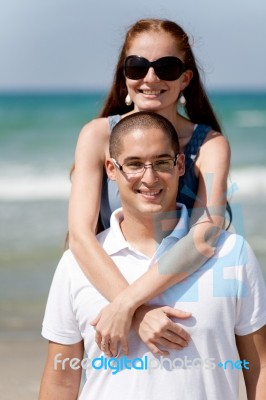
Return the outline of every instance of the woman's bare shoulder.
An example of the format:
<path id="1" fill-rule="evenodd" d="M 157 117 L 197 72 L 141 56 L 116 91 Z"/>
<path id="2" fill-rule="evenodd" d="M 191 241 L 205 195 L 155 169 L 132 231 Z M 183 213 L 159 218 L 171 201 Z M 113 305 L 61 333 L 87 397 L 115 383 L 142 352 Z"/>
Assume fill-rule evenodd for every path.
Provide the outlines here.
<path id="1" fill-rule="evenodd" d="M 211 167 L 217 166 L 222 167 L 227 170 L 230 164 L 231 155 L 231 151 L 229 142 L 225 136 L 220 132 L 212 130 L 208 134 L 205 140 L 200 149 L 199 154 L 197 160 L 197 166 L 200 167 L 206 166 Z"/>
<path id="2" fill-rule="evenodd" d="M 90 155 L 102 161 L 105 159 L 108 153 L 109 142 L 110 130 L 109 123 L 107 118 L 97 118 L 84 125 L 80 132 L 77 143 L 75 155 L 75 159 L 78 160 L 81 156 L 85 155 L 86 157 Z"/>
<path id="3" fill-rule="evenodd" d="M 230 144 L 227 138 L 220 132 L 214 131 L 216 130 L 211 130 L 207 135 L 205 140 L 202 146 L 202 149 L 206 151 L 215 150 L 223 151 L 226 153 L 230 153 Z"/>
<path id="4" fill-rule="evenodd" d="M 79 138 L 81 138 L 85 140 L 91 137 L 92 135 L 95 140 L 100 140 L 108 138 L 109 139 L 110 132 L 110 128 L 108 118 L 95 118 L 83 126 L 80 133 Z"/>

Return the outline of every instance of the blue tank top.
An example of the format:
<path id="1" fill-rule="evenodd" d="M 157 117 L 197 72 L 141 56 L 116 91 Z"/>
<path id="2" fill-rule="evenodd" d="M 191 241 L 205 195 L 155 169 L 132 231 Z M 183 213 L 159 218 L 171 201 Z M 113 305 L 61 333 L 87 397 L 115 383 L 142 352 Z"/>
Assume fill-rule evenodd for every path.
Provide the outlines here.
<path id="1" fill-rule="evenodd" d="M 196 125 L 192 136 L 184 151 L 185 157 L 185 168 L 186 168 L 184 176 L 180 177 L 179 182 L 179 188 L 177 197 L 177 201 L 186 205 L 189 211 L 192 211 L 195 199 L 198 189 L 198 179 L 195 174 L 195 167 L 194 169 L 195 160 L 200 148 L 206 137 L 212 128 L 205 125 L 200 124 Z M 110 180 L 104 173 L 103 181 L 100 212 L 101 219 L 104 229 L 107 229 L 110 225 L 110 219 L 112 212 L 121 206 L 121 204 L 118 189 L 116 182 Z M 111 131 L 120 119 L 120 115 L 117 115 L 108 117 Z"/>

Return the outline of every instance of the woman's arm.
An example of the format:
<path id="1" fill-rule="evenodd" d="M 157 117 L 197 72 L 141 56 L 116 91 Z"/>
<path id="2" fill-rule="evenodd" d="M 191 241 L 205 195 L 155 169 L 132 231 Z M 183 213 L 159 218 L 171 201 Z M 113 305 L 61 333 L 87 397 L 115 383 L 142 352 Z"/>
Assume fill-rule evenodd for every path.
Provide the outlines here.
<path id="1" fill-rule="evenodd" d="M 220 231 L 224 224 L 224 215 L 226 203 L 227 180 L 230 162 L 230 148 L 226 139 L 220 133 L 212 132 L 202 146 L 196 162 L 196 168 L 199 179 L 199 186 L 192 217 L 193 224 L 188 234 L 175 245 L 160 259 L 159 263 L 152 266 L 149 270 L 130 286 L 121 292 L 110 305 L 103 309 L 100 315 L 92 322 L 96 327 L 96 340 L 100 348 L 101 343 L 111 341 L 110 350 L 112 354 L 117 354 L 117 344 L 121 341 L 123 348 L 127 349 L 126 338 L 130 324 L 129 320 L 139 306 L 185 278 L 204 264 L 206 260 L 214 254 L 215 244 L 219 236 Z M 127 323 L 123 322 L 127 316 Z"/>
<path id="2" fill-rule="evenodd" d="M 128 286 L 127 282 L 111 259 L 99 244 L 96 238 L 95 233 L 99 212 L 104 164 L 109 144 L 109 126 L 107 118 L 100 118 L 90 122 L 82 129 L 78 141 L 75 156 L 75 167 L 71 191 L 69 207 L 69 246 L 82 269 L 91 282 L 104 297 L 111 301 L 124 289 Z"/>

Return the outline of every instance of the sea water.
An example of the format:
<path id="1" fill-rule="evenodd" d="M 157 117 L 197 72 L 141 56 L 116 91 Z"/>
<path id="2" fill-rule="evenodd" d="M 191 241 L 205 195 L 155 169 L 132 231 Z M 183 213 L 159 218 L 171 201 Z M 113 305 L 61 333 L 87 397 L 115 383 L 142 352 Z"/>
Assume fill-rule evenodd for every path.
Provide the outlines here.
<path id="1" fill-rule="evenodd" d="M 88 121 L 97 116 L 103 104 L 105 93 L 66 93 L 4 94 L 0 95 L 0 279 L 0 298 L 1 314 L 0 331 L 2 335 L 39 335 L 45 303 L 53 273 L 64 248 L 64 241 L 67 228 L 67 205 L 70 188 L 69 171 L 74 158 L 75 145 L 81 128 Z M 266 93 L 240 93 L 210 93 L 211 100 L 222 123 L 223 131 L 230 141 L 232 152 L 232 165 L 228 183 L 231 204 L 237 212 L 232 228 L 244 234 L 251 244 L 261 264 L 263 271 L 266 277 Z"/>

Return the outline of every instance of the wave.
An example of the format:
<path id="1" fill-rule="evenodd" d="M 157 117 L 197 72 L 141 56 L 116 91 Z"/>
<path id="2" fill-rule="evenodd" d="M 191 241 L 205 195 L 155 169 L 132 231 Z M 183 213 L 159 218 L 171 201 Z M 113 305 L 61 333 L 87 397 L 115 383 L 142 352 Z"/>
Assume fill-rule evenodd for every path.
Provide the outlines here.
<path id="1" fill-rule="evenodd" d="M 247 199 L 259 201 L 265 201 L 266 197 L 266 167 L 253 166 L 239 169 L 233 169 L 231 170 L 228 182 L 228 192 L 233 191 L 232 198 L 235 199 Z M 233 188 L 233 190 L 229 189 Z"/>
<path id="2" fill-rule="evenodd" d="M 7 176 L 0 178 L 0 200 L 15 201 L 49 200 L 57 200 L 68 199 L 70 192 L 71 184 L 67 175 L 56 173 L 58 174 L 47 174 L 44 176 L 40 174 L 34 174 L 25 176 L 15 177 L 13 175 L 8 177 Z"/>
<path id="3" fill-rule="evenodd" d="M 21 201 L 44 200 L 57 200 L 68 199 L 70 193 L 71 185 L 67 171 L 46 171 L 45 174 L 39 171 L 27 169 L 18 166 L 11 170 L 9 170 L 9 174 L 4 174 L 0 179 L 0 200 L 5 201 Z M 266 167 L 250 167 L 231 170 L 228 182 L 228 188 L 229 198 L 234 200 L 245 199 L 253 199 L 266 200 Z"/>
<path id="4" fill-rule="evenodd" d="M 238 110 L 240 111 L 235 111 L 235 124 L 240 127 L 245 128 L 258 127 L 265 127 L 266 125 L 266 119 L 265 110 Z"/>

